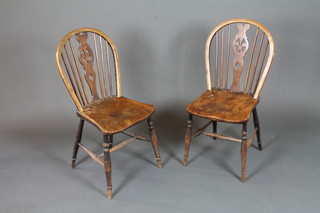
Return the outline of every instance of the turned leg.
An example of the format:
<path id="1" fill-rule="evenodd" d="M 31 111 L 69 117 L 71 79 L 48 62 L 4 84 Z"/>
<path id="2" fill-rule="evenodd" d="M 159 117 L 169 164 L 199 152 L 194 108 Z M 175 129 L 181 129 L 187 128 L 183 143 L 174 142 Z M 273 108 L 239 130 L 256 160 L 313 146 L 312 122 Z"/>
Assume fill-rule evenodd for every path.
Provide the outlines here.
<path id="1" fill-rule="evenodd" d="M 192 114 L 189 114 L 188 117 L 186 133 L 185 138 L 185 143 L 184 160 L 184 165 L 185 167 L 188 163 L 188 157 L 190 146 L 191 141 L 192 127 Z"/>
<path id="2" fill-rule="evenodd" d="M 79 147 L 79 143 L 81 142 L 83 126 L 84 125 L 84 121 L 85 120 L 81 119 L 80 120 L 78 127 L 76 138 L 74 145 L 74 147 L 73 151 L 71 167 L 74 168 L 75 168 L 75 164 L 78 151 Z"/>
<path id="3" fill-rule="evenodd" d="M 257 128 L 256 136 L 257 136 L 258 147 L 261 152 L 262 148 L 261 137 L 260 131 L 260 127 L 258 115 L 256 108 L 253 111 L 253 117 L 254 127 Z"/>
<path id="4" fill-rule="evenodd" d="M 217 121 L 213 121 L 212 126 L 213 124 L 213 133 L 217 133 Z M 216 140 L 216 137 L 213 137 L 214 140 Z"/>
<path id="5" fill-rule="evenodd" d="M 154 150 L 155 155 L 157 162 L 158 167 L 161 168 L 162 168 L 162 164 L 159 150 L 158 145 L 157 138 L 153 125 L 153 123 L 150 116 L 147 120 L 149 130 L 150 138 L 151 143 Z"/>
<path id="6" fill-rule="evenodd" d="M 247 123 L 244 123 L 242 127 L 242 134 L 241 151 L 241 182 L 245 182 L 246 180 L 246 168 L 247 152 Z"/>
<path id="7" fill-rule="evenodd" d="M 110 141 L 111 137 L 107 135 L 104 135 L 103 137 L 104 141 L 103 139 L 104 158 L 104 165 L 106 177 L 107 187 L 107 193 L 108 199 L 112 199 L 112 190 L 111 173 L 111 163 L 110 150 L 109 152 L 110 146 Z"/>

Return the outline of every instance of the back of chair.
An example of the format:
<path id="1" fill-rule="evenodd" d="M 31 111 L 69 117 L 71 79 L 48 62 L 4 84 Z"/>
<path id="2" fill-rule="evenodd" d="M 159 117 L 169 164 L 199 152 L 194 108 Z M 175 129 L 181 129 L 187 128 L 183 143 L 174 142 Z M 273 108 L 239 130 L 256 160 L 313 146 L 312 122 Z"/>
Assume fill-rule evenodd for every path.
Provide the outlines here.
<path id="1" fill-rule="evenodd" d="M 56 52 L 56 61 L 60 75 L 79 111 L 82 111 L 84 106 L 92 102 L 108 97 L 114 96 L 121 97 L 121 90 L 120 71 L 118 54 L 115 46 L 111 39 L 105 34 L 97 29 L 89 28 L 80 28 L 68 33 L 60 42 Z"/>
<path id="2" fill-rule="evenodd" d="M 274 54 L 274 42 L 271 34 L 266 27 L 255 21 L 248 19 L 232 19 L 221 23 L 215 28 L 213 30 L 208 37 L 206 44 L 205 55 L 206 68 L 207 86 L 208 90 L 215 89 L 231 89 L 232 92 L 242 92 L 252 94 L 254 98 L 258 98 L 270 68 Z M 212 83 L 212 76 L 214 80 Z"/>

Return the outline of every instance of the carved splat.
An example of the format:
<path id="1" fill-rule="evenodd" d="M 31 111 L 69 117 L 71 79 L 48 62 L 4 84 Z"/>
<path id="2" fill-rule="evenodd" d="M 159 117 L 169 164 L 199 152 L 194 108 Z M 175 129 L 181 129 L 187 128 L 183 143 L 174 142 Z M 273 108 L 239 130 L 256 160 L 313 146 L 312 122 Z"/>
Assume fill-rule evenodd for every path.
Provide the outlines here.
<path id="1" fill-rule="evenodd" d="M 233 82 L 231 87 L 231 91 L 238 92 L 240 91 L 240 88 L 239 83 L 241 75 L 244 65 L 244 58 L 248 50 L 249 46 L 248 40 L 246 34 L 247 30 L 251 27 L 250 26 L 249 24 L 242 25 L 241 23 L 237 24 L 238 33 L 236 34 L 232 44 L 233 48 L 234 59 L 232 64 L 233 72 Z"/>
<path id="2" fill-rule="evenodd" d="M 80 45 L 78 49 L 79 52 L 78 57 L 81 64 L 85 71 L 85 78 L 89 86 L 92 96 L 93 101 L 98 100 L 99 98 L 96 87 L 96 76 L 93 67 L 94 56 L 92 50 L 88 44 L 87 42 L 88 36 L 87 32 L 83 32 L 76 35 L 76 38 Z"/>

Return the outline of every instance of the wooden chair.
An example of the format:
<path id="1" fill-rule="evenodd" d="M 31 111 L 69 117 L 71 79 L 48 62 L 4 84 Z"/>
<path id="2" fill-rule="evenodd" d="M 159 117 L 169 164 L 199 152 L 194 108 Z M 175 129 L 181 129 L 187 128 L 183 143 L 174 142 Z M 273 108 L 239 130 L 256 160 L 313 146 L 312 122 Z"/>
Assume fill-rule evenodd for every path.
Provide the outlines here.
<path id="1" fill-rule="evenodd" d="M 110 38 L 105 34 L 97 29 L 89 28 L 80 28 L 69 33 L 61 40 L 56 52 L 56 61 L 59 72 L 63 81 L 77 108 L 77 114 L 80 119 L 72 157 L 72 167 L 74 169 L 79 146 L 92 157 L 94 161 L 104 167 L 107 181 L 107 190 L 108 198 L 112 200 L 111 165 L 111 160 L 110 153 L 118 150 L 137 139 L 151 142 L 156 157 L 158 168 L 162 167 L 157 141 L 157 137 L 152 123 L 151 116 L 154 111 L 154 106 L 149 104 L 141 103 L 122 96 L 121 88 L 119 58 L 116 47 Z M 82 144 L 81 140 L 84 121 L 90 123 L 99 129 L 103 135 L 103 154 L 97 156 Z M 149 138 L 136 134 L 127 132 L 124 130 L 147 119 L 150 136 Z M 122 133 L 130 137 L 129 139 L 116 145 L 113 145 L 113 135 L 117 133 Z M 99 159 L 104 156 L 104 160 Z"/>
<path id="2" fill-rule="evenodd" d="M 269 71 L 274 55 L 274 42 L 271 34 L 266 27 L 255 21 L 247 19 L 232 19 L 223 22 L 213 29 L 207 40 L 205 50 L 205 58 L 207 85 L 207 90 L 198 98 L 186 107 L 188 114 L 187 128 L 185 138 L 184 166 L 188 165 L 188 157 L 191 140 L 201 134 L 213 137 L 214 141 L 217 138 L 241 143 L 241 181 L 245 183 L 246 177 L 246 168 L 247 150 L 251 145 L 255 135 L 257 136 L 259 150 L 262 150 L 259 121 L 256 107 L 259 101 L 259 96 Z M 242 124 L 242 138 L 240 139 L 220 134 L 217 134 L 217 122 L 221 122 L 237 124 Z M 211 120 L 192 134 L 192 121 L 193 115 Z M 253 116 L 254 130 L 251 136 L 247 139 L 247 122 L 249 121 L 251 112 Z M 213 127 L 213 132 L 205 132 L 205 129 L 212 123 Z M 214 78 L 212 83 L 212 74 Z"/>

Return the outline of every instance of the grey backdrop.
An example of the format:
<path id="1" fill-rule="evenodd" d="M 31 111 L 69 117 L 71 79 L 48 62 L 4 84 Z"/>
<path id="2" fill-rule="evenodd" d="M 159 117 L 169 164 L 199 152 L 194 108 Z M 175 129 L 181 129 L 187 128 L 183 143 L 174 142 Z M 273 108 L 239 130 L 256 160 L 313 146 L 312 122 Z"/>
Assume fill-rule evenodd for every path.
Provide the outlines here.
<path id="1" fill-rule="evenodd" d="M 241 1 L 235 0 L 175 0 L 103 0 L 54 0 L 2 0 L 0 4 L 0 159 L 0 212 L 199 212 L 320 212 L 319 196 L 320 190 L 319 98 L 320 4 L 319 0 L 245 0 Z M 109 35 L 118 47 L 122 73 L 123 93 L 126 97 L 153 104 L 157 107 L 154 118 L 164 165 L 163 169 L 156 168 L 152 150 L 149 145 L 138 142 L 112 155 L 113 171 L 114 199 L 108 202 L 105 194 L 106 184 L 103 170 L 80 151 L 78 167 L 73 170 L 69 168 L 73 142 L 78 120 L 75 115 L 75 108 L 58 74 L 55 63 L 55 50 L 61 38 L 71 30 L 85 26 L 98 28 Z M 276 56 L 261 96 L 259 107 L 264 150 L 260 153 L 255 146 L 248 151 L 248 181 L 243 185 L 239 180 L 240 168 L 239 145 L 222 141 L 213 142 L 202 135 L 193 142 L 190 152 L 190 163 L 187 168 L 182 166 L 183 146 L 186 118 L 185 106 L 205 90 L 204 51 L 205 40 L 211 30 L 222 21 L 237 17 L 251 18 L 262 23 L 271 31 L 275 40 Z M 98 131 L 89 125 L 85 125 L 83 141 L 97 151 L 102 138 Z M 236 134 L 240 132 L 239 127 L 223 125 L 220 129 L 226 133 Z M 139 129 L 144 130 L 144 123 Z"/>

